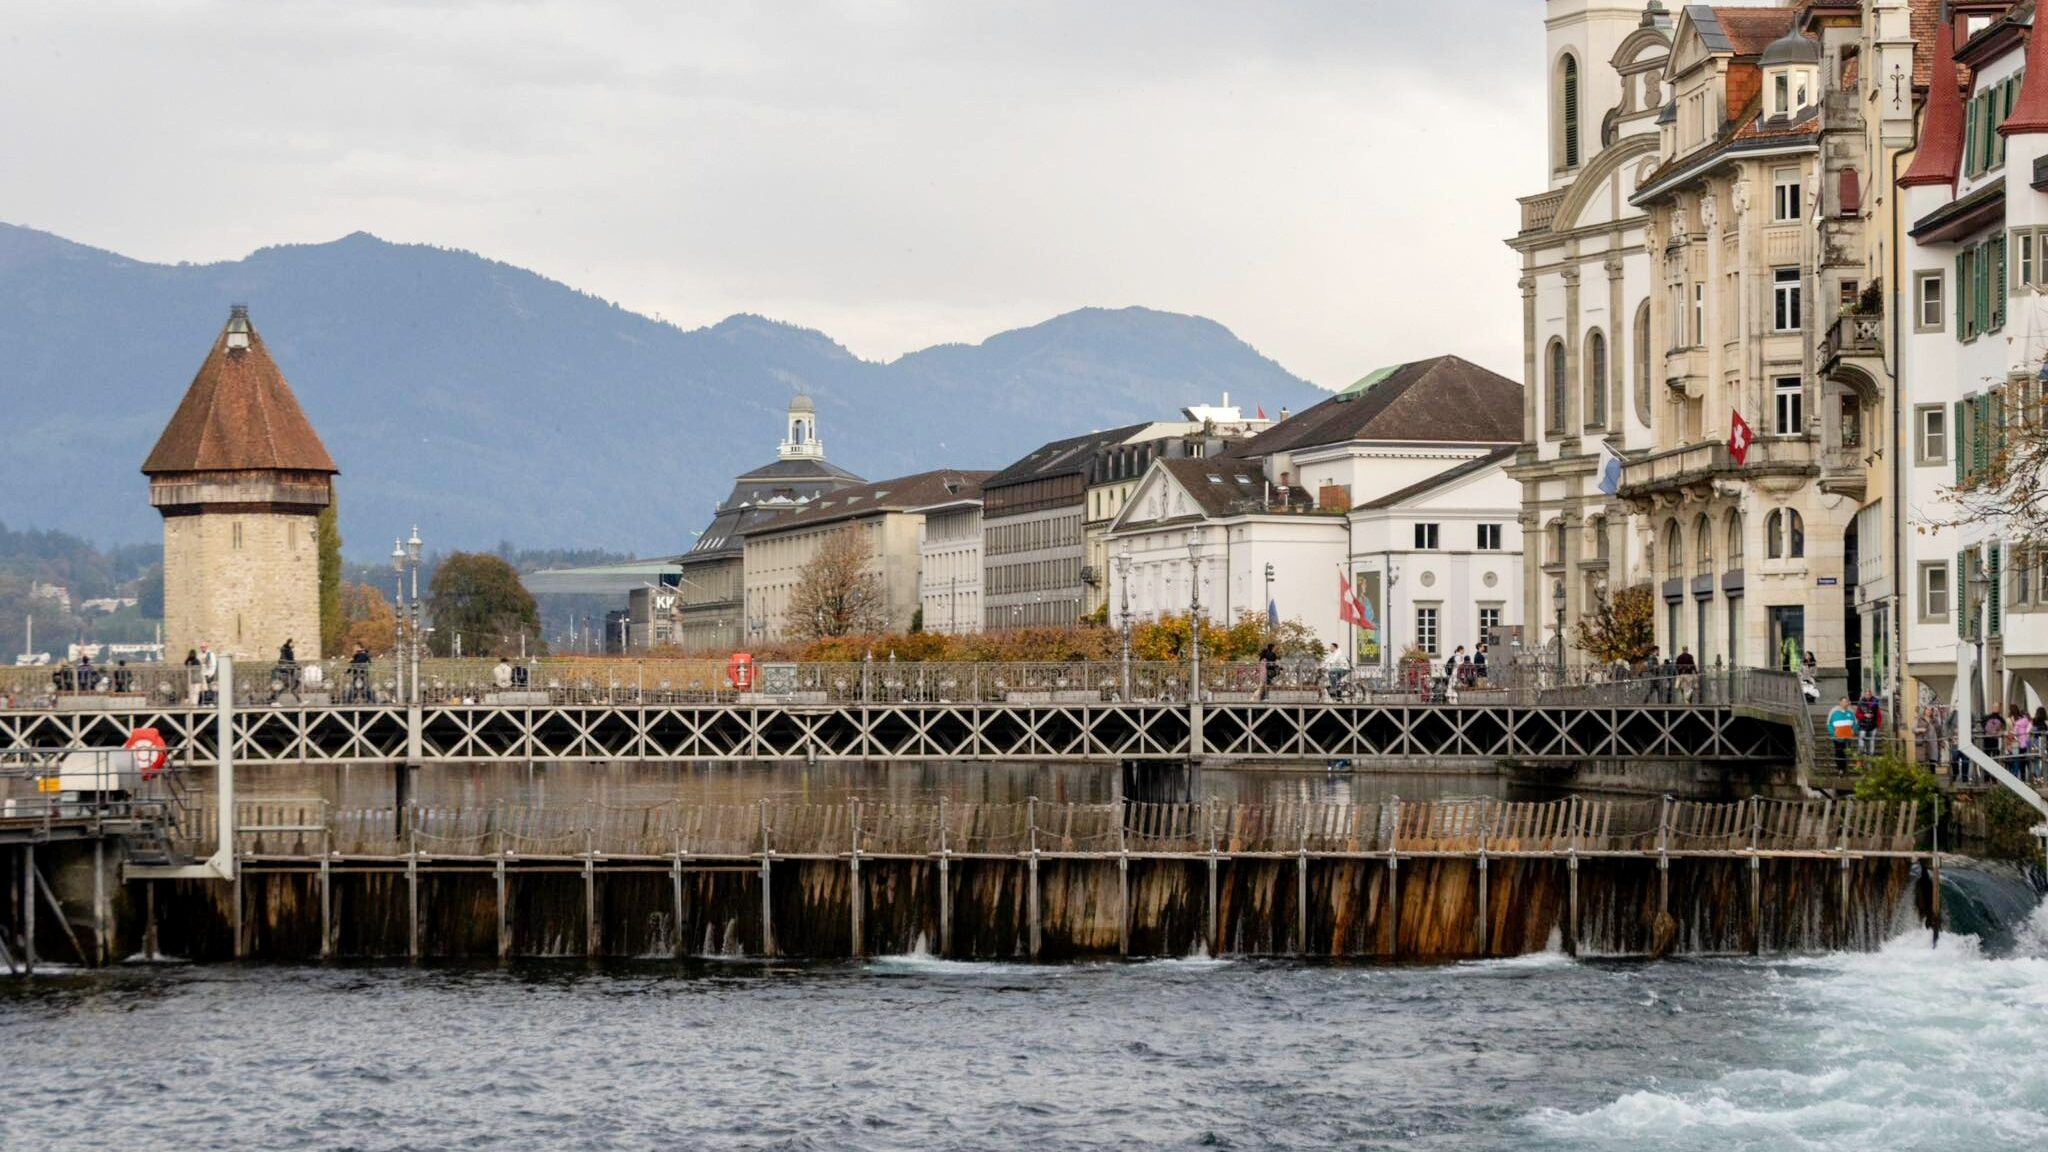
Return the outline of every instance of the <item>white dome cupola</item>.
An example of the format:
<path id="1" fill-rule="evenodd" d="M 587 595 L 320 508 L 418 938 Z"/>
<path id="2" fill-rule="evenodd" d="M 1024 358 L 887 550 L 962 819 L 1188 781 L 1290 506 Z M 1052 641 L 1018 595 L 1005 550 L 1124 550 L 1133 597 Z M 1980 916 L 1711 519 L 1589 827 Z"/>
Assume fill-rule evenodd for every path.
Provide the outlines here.
<path id="1" fill-rule="evenodd" d="M 1817 41 L 1793 31 L 1766 46 L 1758 62 L 1763 78 L 1764 98 L 1763 115 L 1767 118 L 1793 118 L 1818 103 L 1821 48 Z"/>
<path id="2" fill-rule="evenodd" d="M 778 455 L 782 460 L 803 459 L 821 459 L 825 456 L 822 441 L 818 435 L 815 405 L 806 393 L 799 392 L 792 400 L 787 411 L 786 434 L 779 447 Z"/>

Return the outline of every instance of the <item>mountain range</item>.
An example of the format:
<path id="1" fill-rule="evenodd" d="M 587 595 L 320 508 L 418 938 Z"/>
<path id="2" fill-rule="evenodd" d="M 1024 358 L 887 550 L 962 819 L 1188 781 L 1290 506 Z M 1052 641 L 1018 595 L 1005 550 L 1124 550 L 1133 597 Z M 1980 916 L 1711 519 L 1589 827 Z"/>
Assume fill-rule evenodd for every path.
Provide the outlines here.
<path id="1" fill-rule="evenodd" d="M 691 331 L 641 315 L 534 273 L 463 251 L 387 242 L 362 232 L 328 243 L 266 247 L 240 260 L 200 265 L 146 263 L 28 228 L 0 225 L 0 519 L 115 542 L 152 540 L 159 530 L 138 468 L 224 323 L 231 302 L 243 303 L 339 466 L 340 521 L 349 555 L 381 555 L 376 543 L 417 523 L 432 548 L 483 548 L 505 541 L 561 547 L 606 547 L 655 556 L 685 550 L 737 473 L 773 458 L 788 400 L 799 386 L 815 397 L 828 458 L 872 479 L 943 466 L 999 468 L 1046 440 L 1119 424 L 1175 417 L 1181 407 L 1230 395 L 1245 406 L 1303 408 L 1326 395 L 1207 319 L 1136 308 L 1086 308 L 973 344 L 936 345 L 883 364 L 860 359 L 822 333 L 748 314 Z"/>

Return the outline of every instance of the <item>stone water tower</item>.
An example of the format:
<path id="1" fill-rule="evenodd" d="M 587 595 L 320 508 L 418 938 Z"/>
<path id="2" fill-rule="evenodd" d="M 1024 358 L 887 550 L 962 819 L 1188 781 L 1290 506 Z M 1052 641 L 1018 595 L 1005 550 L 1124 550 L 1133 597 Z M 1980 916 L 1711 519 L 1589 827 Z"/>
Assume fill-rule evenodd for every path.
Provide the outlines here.
<path id="1" fill-rule="evenodd" d="M 300 661 L 320 658 L 318 516 L 331 502 L 336 467 L 249 320 L 246 305 L 234 305 L 228 322 L 141 470 L 150 480 L 150 500 L 164 518 L 165 660 L 175 663 L 202 643 L 241 658 L 274 659 L 281 643 L 290 638 Z"/>

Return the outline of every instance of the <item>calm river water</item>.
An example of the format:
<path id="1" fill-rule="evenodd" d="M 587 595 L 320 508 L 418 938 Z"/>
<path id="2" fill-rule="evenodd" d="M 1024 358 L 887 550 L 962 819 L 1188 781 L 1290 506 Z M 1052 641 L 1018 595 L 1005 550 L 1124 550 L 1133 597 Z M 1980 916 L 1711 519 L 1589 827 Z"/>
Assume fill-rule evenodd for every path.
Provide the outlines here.
<path id="1" fill-rule="evenodd" d="M 2041 1149 L 2048 1132 L 2048 916 L 2036 911 L 2006 956 L 1987 957 L 1972 937 L 1902 939 L 1879 954 L 1748 961 L 1577 963 L 1556 955 L 1428 968 L 1329 967 L 1199 960 L 1065 967 L 959 964 L 915 956 L 824 966 L 731 964 L 455 969 L 146 966 L 0 982 L 0 1149 L 952 1149 L 1061 1148 L 1420 1149 Z"/>

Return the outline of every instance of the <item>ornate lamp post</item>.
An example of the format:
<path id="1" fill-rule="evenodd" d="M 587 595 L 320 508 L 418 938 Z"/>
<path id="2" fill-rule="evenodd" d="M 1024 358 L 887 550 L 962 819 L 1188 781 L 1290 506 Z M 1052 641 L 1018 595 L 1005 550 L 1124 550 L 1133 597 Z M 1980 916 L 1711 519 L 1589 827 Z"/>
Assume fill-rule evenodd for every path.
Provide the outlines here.
<path id="1" fill-rule="evenodd" d="M 1190 703 L 1199 703 L 1201 694 L 1200 670 L 1201 648 L 1200 625 L 1200 599 L 1199 595 L 1201 542 L 1199 530 L 1190 530 L 1187 539 L 1187 546 L 1190 562 L 1191 650 L 1192 654 L 1191 669 Z"/>
<path id="2" fill-rule="evenodd" d="M 393 655 L 395 662 L 395 690 L 400 701 L 409 702 L 406 669 L 408 662 L 405 620 L 407 616 L 404 576 L 406 555 L 402 541 L 394 537 L 394 548 L 390 558 L 394 575 L 394 636 Z"/>
<path id="3" fill-rule="evenodd" d="M 1131 562 L 1129 540 L 1120 542 L 1119 553 L 1115 560 L 1119 583 L 1121 607 L 1120 612 L 1122 661 L 1121 676 L 1121 699 L 1126 702 L 1131 700 L 1132 628 L 1132 617 L 1129 601 L 1129 574 Z"/>
<path id="4" fill-rule="evenodd" d="M 1553 601 L 1555 613 L 1557 654 L 1556 667 L 1559 687 L 1565 683 L 1565 623 L 1566 593 L 1562 580 L 1554 582 Z"/>

